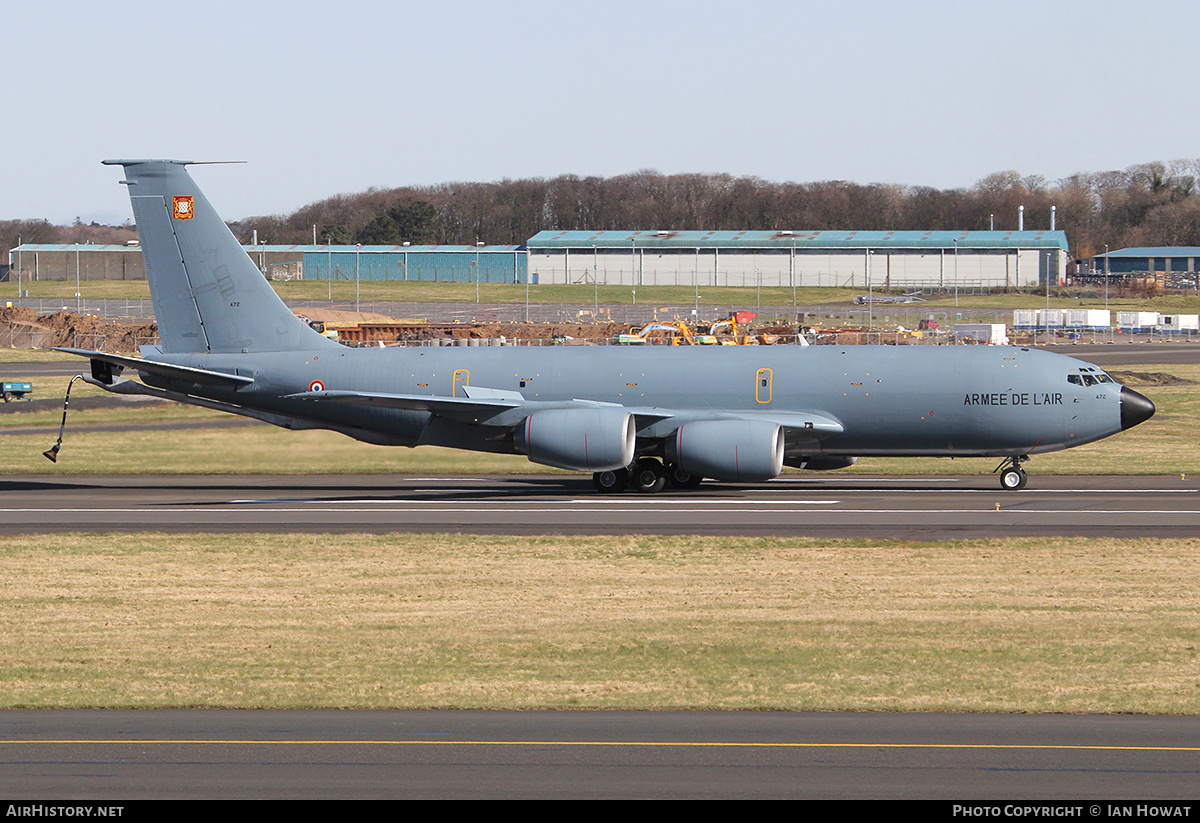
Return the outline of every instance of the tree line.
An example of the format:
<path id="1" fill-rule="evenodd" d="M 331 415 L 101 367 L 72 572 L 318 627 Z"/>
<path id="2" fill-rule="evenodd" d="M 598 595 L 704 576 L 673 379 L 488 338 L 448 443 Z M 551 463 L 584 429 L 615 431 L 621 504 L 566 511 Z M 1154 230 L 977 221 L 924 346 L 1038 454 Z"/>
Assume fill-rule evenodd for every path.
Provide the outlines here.
<path id="1" fill-rule="evenodd" d="M 1019 206 L 1025 206 L 1025 229 L 1048 229 L 1051 207 L 1056 207 L 1056 228 L 1065 231 L 1073 254 L 1079 258 L 1130 246 L 1200 245 L 1200 159 L 1139 164 L 1120 171 L 1078 174 L 1053 182 L 1011 171 L 992 173 L 968 188 L 953 189 L 840 181 L 784 183 L 720 174 L 663 174 L 648 170 L 611 177 L 565 176 L 377 189 L 325 198 L 288 214 L 244 219 L 230 225 L 245 243 L 256 229 L 260 243 L 311 243 L 315 225 L 318 243 L 379 245 L 390 244 L 522 244 L 540 230 L 954 230 L 1017 229 Z M 134 236 L 131 228 L 88 225 L 52 226 L 44 221 L 0 221 L 0 236 L 12 249 L 20 232 L 25 242 L 121 242 Z"/>
<path id="2" fill-rule="evenodd" d="M 830 181 L 786 184 L 723 174 L 662 174 L 650 170 L 612 177 L 554 177 L 380 189 L 333 197 L 307 205 L 289 215 L 255 218 L 238 224 L 243 234 L 257 228 L 260 239 L 281 243 L 310 243 L 315 224 L 319 242 L 378 244 L 521 244 L 541 230 L 952 230 L 1017 229 L 1019 206 L 1025 206 L 1025 229 L 1049 229 L 1051 207 L 1056 207 L 1056 228 L 1065 231 L 1073 254 L 1082 257 L 1130 246 L 1200 245 L 1200 159 L 1140 164 L 1121 171 L 1082 173 L 1054 182 L 1009 171 L 990 174 L 969 188 L 955 189 Z"/>

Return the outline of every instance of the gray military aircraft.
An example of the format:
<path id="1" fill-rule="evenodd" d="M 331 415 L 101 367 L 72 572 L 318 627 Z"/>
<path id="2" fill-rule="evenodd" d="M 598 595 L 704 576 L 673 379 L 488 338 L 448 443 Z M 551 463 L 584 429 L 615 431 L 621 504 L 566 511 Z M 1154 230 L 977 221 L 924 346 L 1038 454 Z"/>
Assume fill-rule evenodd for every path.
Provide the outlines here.
<path id="1" fill-rule="evenodd" d="M 1022 489 L 1028 478 L 1021 465 L 1033 454 L 1060 450 L 1105 438 L 1148 419 L 1156 409 L 1150 400 L 1081 360 L 1025 348 L 983 347 L 812 346 L 601 348 L 348 348 L 318 334 L 288 310 L 195 184 L 182 160 L 107 160 L 125 170 L 162 344 L 142 348 L 142 359 L 79 349 L 61 349 L 91 359 L 90 383 L 115 393 L 149 395 L 253 417 L 288 429 L 332 429 L 367 443 L 409 446 L 428 444 L 487 452 L 524 454 L 534 463 L 593 474 L 594 485 L 603 492 L 693 487 L 705 478 L 729 481 L 764 481 L 778 476 L 784 466 L 821 470 L 849 467 L 860 456 L 990 456 L 1004 458 L 997 468 L 1004 489 Z M 121 377 L 126 370 L 140 374 L 141 382 Z"/>

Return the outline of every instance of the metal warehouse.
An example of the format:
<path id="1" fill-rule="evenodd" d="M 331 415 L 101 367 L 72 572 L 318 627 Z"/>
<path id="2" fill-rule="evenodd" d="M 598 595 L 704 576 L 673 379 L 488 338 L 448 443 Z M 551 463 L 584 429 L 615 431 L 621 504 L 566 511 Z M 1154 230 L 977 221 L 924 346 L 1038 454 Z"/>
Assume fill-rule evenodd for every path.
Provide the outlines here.
<path id="1" fill-rule="evenodd" d="M 1022 288 L 1063 281 L 1069 248 L 1063 231 L 655 231 L 543 231 L 527 242 L 530 276 L 538 283 L 593 283 L 608 285 L 754 286 L 785 287 L 834 286 L 855 288 L 944 289 Z"/>
<path id="2" fill-rule="evenodd" d="M 1200 259 L 1200 247 L 1188 246 L 1177 247 L 1142 247 L 1122 249 L 1095 256 L 1093 270 L 1097 272 L 1108 272 L 1114 274 L 1149 273 L 1159 272 L 1168 273 L 1195 273 L 1200 270 L 1196 264 Z"/>
<path id="3" fill-rule="evenodd" d="M 276 280 L 307 279 L 364 280 L 506 283 L 525 283 L 527 254 L 524 246 L 378 246 L 250 245 L 243 247 L 267 277 Z M 145 280 L 145 269 L 139 245 L 24 244 L 10 251 L 11 266 L 10 279 L 15 280 L 19 269 L 21 280 Z"/>
<path id="4" fill-rule="evenodd" d="M 830 286 L 916 290 L 1026 288 L 1062 280 L 1068 255 L 1066 237 L 1062 231 L 895 232 L 885 231 L 678 231 L 542 231 L 524 246 L 390 246 L 252 245 L 243 247 L 267 277 L 274 279 L 512 283 L 597 283 L 605 285 L 755 286 L 782 287 Z M 145 280 L 145 273 L 139 245 L 24 244 L 10 252 L 11 265 L 19 270 L 21 280 Z"/>
<path id="5" fill-rule="evenodd" d="M 9 252 L 10 267 L 9 280 L 16 281 L 19 276 L 22 281 L 53 280 L 57 281 L 78 279 L 83 280 L 145 280 L 145 269 L 139 245 L 53 244 L 23 244 Z"/>
<path id="6" fill-rule="evenodd" d="M 298 249 L 303 259 L 303 279 L 378 280 L 444 282 L 524 283 L 526 275 L 526 251 L 524 246 L 401 246 L 266 246 L 264 255 L 275 255 L 271 262 L 259 265 L 269 277 L 273 275 L 268 266 L 280 264 L 278 257 L 289 249 L 294 257 Z M 253 258 L 255 253 L 254 248 L 246 248 Z"/>

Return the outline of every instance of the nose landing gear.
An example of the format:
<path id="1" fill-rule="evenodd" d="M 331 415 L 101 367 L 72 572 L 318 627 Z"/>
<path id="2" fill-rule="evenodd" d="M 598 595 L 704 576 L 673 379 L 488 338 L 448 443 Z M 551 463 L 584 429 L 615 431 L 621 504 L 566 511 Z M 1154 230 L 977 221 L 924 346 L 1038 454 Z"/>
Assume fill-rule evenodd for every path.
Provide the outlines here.
<path id="1" fill-rule="evenodd" d="M 1021 464 L 1030 458 L 1026 455 L 1007 457 L 993 472 L 1000 471 L 1000 486 L 1006 490 L 1014 491 L 1022 489 L 1026 486 L 1028 479 L 1027 473 L 1021 468 Z"/>

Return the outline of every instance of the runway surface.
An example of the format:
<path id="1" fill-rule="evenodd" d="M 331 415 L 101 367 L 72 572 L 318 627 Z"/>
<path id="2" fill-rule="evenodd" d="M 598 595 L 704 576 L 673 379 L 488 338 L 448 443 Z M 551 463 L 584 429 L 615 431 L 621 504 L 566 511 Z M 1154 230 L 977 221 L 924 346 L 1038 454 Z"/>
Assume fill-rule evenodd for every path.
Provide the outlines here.
<path id="1" fill-rule="evenodd" d="M 246 532 L 452 532 L 512 534 L 639 534 L 777 535 L 933 539 L 1055 535 L 1107 537 L 1194 537 L 1200 530 L 1200 476 L 1033 476 L 1024 491 L 1001 491 L 995 476 L 804 476 L 751 485 L 707 483 L 693 492 L 600 495 L 586 478 L 552 476 L 484 477 L 328 475 L 324 476 L 39 476 L 0 480 L 0 534 L 85 531 Z"/>
<path id="2" fill-rule="evenodd" d="M 765 712 L 183 711 L 0 711 L 0 792 L 9 799 L 268 798 L 747 798 L 1042 799 L 1084 804 L 1080 817 L 1108 817 L 1106 799 L 1158 800 L 1194 798 L 1200 775 L 1200 718 L 1112 716 L 787 713 Z M 1095 802 L 1101 814 L 1088 813 Z"/>
<path id="3" fill-rule="evenodd" d="M 1038 346 L 1037 348 L 1075 358 L 1104 367 L 1143 364 L 1186 364 L 1193 365 L 1200 362 L 1200 342 L 1163 342 L 1161 338 L 1153 342 L 1121 342 L 1109 344 L 1061 344 Z"/>

